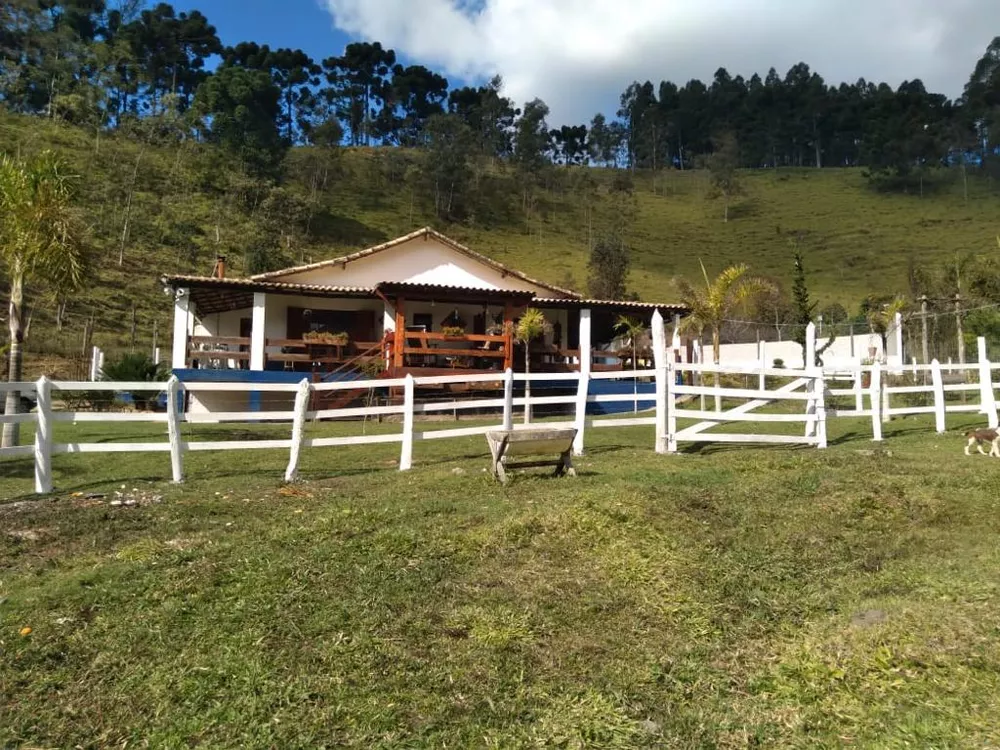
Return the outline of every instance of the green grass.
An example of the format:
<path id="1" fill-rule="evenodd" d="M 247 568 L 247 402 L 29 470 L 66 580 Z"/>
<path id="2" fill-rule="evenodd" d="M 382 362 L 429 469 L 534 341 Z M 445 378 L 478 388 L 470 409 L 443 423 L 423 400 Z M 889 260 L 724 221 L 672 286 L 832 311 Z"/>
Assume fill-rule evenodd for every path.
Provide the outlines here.
<path id="1" fill-rule="evenodd" d="M 1000 480 L 990 459 L 963 457 L 958 433 L 935 435 L 928 420 L 899 419 L 888 425 L 882 451 L 867 440 L 864 421 L 831 420 L 829 450 L 707 448 L 667 457 L 652 453 L 650 428 L 593 430 L 576 480 L 521 475 L 506 489 L 489 482 L 482 438 L 417 443 L 414 471 L 396 472 L 397 445 L 303 451 L 303 482 L 283 486 L 284 451 L 188 454 L 184 486 L 168 485 L 166 455 L 56 456 L 57 496 L 31 500 L 31 463 L 19 459 L 0 462 L 0 556 L 0 746 L 405 747 L 983 747 L 1000 743 L 1000 608 L 997 585 Z M 115 433 L 94 425 L 58 425 L 56 440 L 131 440 L 162 431 L 130 424 Z M 116 491 L 141 500 L 134 506 L 109 504 Z M 76 493 L 107 492 L 103 501 Z"/>
<path id="2" fill-rule="evenodd" d="M 576 188 L 581 168 L 558 169 L 547 181 L 530 213 L 523 210 L 520 189 L 511 171 L 486 171 L 474 200 L 476 209 L 463 224 L 447 224 L 435 219 L 421 191 L 403 177 L 417 156 L 404 150 L 346 150 L 330 170 L 325 188 L 313 194 L 310 182 L 317 171 L 315 152 L 298 148 L 288 155 L 283 179 L 286 193 L 314 212 L 308 228 L 285 208 L 268 209 L 268 187 L 248 183 L 224 156 L 190 140 L 179 146 L 143 145 L 120 134 L 95 133 L 36 118 L 0 113 L 0 150 L 25 153 L 50 146 L 63 154 L 80 177 L 80 201 L 91 232 L 95 264 L 87 285 L 70 301 L 65 331 L 53 332 L 54 300 L 34 296 L 28 375 L 68 373 L 63 362 L 38 358 L 40 353 L 63 356 L 80 352 L 83 323 L 92 313 L 97 320 L 94 342 L 113 354 L 129 344 L 132 305 L 137 309 L 137 343 L 144 349 L 151 344 L 153 322 L 158 323 L 161 346 L 167 345 L 172 311 L 157 279 L 163 273 L 210 272 L 216 252 L 227 252 L 232 273 L 241 273 L 245 253 L 252 248 L 270 249 L 279 265 L 332 257 L 431 225 L 482 252 L 534 276 L 559 284 L 570 274 L 580 290 L 586 287 L 589 240 L 621 222 L 620 202 L 609 191 L 613 175 L 609 170 L 589 170 L 597 185 L 592 199 Z M 821 305 L 838 301 L 853 312 L 870 292 L 906 292 L 908 260 L 925 265 L 954 261 L 956 253 L 995 251 L 1000 193 L 988 181 L 971 178 L 966 202 L 958 172 L 948 172 L 941 185 L 924 195 L 880 194 L 868 187 L 860 169 L 784 169 L 742 173 L 745 195 L 734 203 L 729 223 L 722 222 L 722 204 L 708 198 L 708 176 L 702 171 L 635 173 L 635 218 L 627 222 L 627 241 L 633 249 L 630 285 L 647 300 L 674 300 L 674 276 L 699 277 L 701 259 L 712 274 L 735 262 L 747 262 L 754 271 L 790 283 L 794 241 L 804 253 L 812 296 Z M 135 185 L 123 265 L 117 265 L 126 201 L 135 174 Z"/>

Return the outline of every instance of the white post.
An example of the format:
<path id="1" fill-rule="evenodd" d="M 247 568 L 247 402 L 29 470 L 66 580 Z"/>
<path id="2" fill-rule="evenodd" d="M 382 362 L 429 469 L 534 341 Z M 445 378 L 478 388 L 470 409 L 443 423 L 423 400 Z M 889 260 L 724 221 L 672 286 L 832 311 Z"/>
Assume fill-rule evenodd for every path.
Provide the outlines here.
<path id="1" fill-rule="evenodd" d="M 51 462 L 52 444 L 51 421 L 51 382 L 43 375 L 36 383 L 37 409 L 37 420 L 34 445 L 35 469 L 35 493 L 40 494 L 46 494 L 53 491 Z"/>
<path id="2" fill-rule="evenodd" d="M 253 303 L 250 354 L 250 371 L 263 371 L 265 366 L 265 333 L 266 293 L 256 292 L 253 297 Z"/>
<path id="3" fill-rule="evenodd" d="M 657 309 L 653 314 L 651 324 L 655 373 L 655 407 L 656 411 L 654 444 L 656 453 L 667 453 L 667 378 L 671 375 L 667 365 L 673 358 L 673 351 L 668 352 L 663 317 Z"/>
<path id="4" fill-rule="evenodd" d="M 674 362 L 670 361 L 667 366 L 666 401 L 667 427 L 666 431 L 667 441 L 667 449 L 668 453 L 677 453 L 677 442 L 676 438 L 677 428 L 676 403 L 676 372 Z"/>
<path id="5" fill-rule="evenodd" d="M 153 351 L 153 362 L 158 365 L 160 364 L 161 356 L 161 351 L 160 347 L 155 347 Z"/>
<path id="6" fill-rule="evenodd" d="M 998 416 L 992 380 L 991 364 L 987 355 L 986 341 L 984 337 L 977 337 L 978 353 L 981 410 L 987 417 L 989 427 L 996 429 L 998 425 Z"/>
<path id="7" fill-rule="evenodd" d="M 934 407 L 936 430 L 939 434 L 946 431 L 946 418 L 943 384 L 941 369 L 939 361 L 936 358 L 931 361 L 931 369 L 933 393 L 934 397 Z"/>
<path id="8" fill-rule="evenodd" d="M 826 411 L 825 404 L 825 381 L 822 368 L 817 367 L 815 371 L 816 373 L 815 385 L 817 398 L 816 405 L 817 447 L 824 450 L 827 446 Z"/>
<path id="9" fill-rule="evenodd" d="M 871 378 L 869 393 L 873 430 L 873 441 L 882 441 L 882 417 L 881 413 L 882 371 L 881 363 L 876 360 L 872 367 Z"/>
<path id="10" fill-rule="evenodd" d="M 404 415 L 400 462 L 399 471 L 412 469 L 412 456 L 414 433 L 414 379 L 411 373 L 405 376 L 404 391 Z"/>
<path id="11" fill-rule="evenodd" d="M 695 362 L 700 365 L 704 364 L 703 352 L 700 339 L 693 341 L 693 354 Z M 699 371 L 695 375 L 692 379 L 697 381 L 698 386 L 704 386 L 704 373 Z M 703 391 L 700 395 L 700 403 L 699 407 L 701 411 L 706 411 L 706 396 Z"/>
<path id="12" fill-rule="evenodd" d="M 97 368 L 99 348 L 95 345 L 92 347 L 89 376 L 89 380 L 93 382 L 97 380 L 98 374 Z"/>
<path id="13" fill-rule="evenodd" d="M 105 361 L 105 354 L 102 350 L 98 349 L 97 363 L 95 380 L 98 380 L 102 378 L 103 369 Z"/>
<path id="14" fill-rule="evenodd" d="M 816 366 L 816 327 L 814 323 L 810 322 L 806 327 L 805 346 L 803 368 L 807 371 Z"/>
<path id="15" fill-rule="evenodd" d="M 903 348 L 903 332 L 902 317 L 901 313 L 897 312 L 894 319 L 894 343 L 897 357 L 899 358 L 899 364 L 901 369 L 905 364 Z"/>
<path id="16" fill-rule="evenodd" d="M 174 374 L 167 382 L 167 415 L 168 435 L 171 457 L 172 481 L 177 484 L 183 481 L 182 462 L 182 452 L 183 446 L 181 440 L 179 407 L 180 381 Z"/>
<path id="17" fill-rule="evenodd" d="M 585 443 L 586 411 L 591 369 L 591 350 L 592 346 L 591 323 L 591 312 L 590 308 L 580 309 L 579 320 L 579 333 L 580 365 L 577 397 L 576 404 L 575 426 L 577 431 L 573 447 L 574 455 L 583 455 Z"/>
<path id="18" fill-rule="evenodd" d="M 855 394 L 855 410 L 859 412 L 863 411 L 864 407 L 863 400 L 863 365 L 858 361 L 854 361 L 854 379 L 853 386 Z"/>
<path id="19" fill-rule="evenodd" d="M 172 369 L 182 369 L 187 367 L 188 340 L 190 327 L 189 323 L 190 313 L 190 294 L 187 288 L 179 288 L 175 292 L 172 349 Z"/>
<path id="20" fill-rule="evenodd" d="M 891 406 L 891 397 L 888 388 L 890 383 L 886 382 L 882 384 L 881 392 L 882 400 L 882 407 L 881 414 L 883 423 L 887 423 L 891 421 L 892 417 L 890 412 Z M 883 374 L 883 376 L 888 382 L 888 377 L 891 371 L 888 365 L 887 365 Z"/>
<path id="21" fill-rule="evenodd" d="M 810 380 L 808 387 L 810 397 L 806 404 L 805 437 L 812 437 L 816 435 L 817 427 L 816 423 L 817 405 L 818 401 L 817 388 L 819 381 L 809 376 L 816 371 L 816 359 L 815 355 L 816 341 L 816 328 L 814 323 L 810 322 L 806 328 L 803 368 Z"/>
<path id="22" fill-rule="evenodd" d="M 507 368 L 504 375 L 504 396 L 503 419 L 503 430 L 509 431 L 513 429 L 513 386 L 514 382 L 512 368 Z"/>
<path id="23" fill-rule="evenodd" d="M 917 362 L 916 358 L 911 356 L 912 380 L 915 384 L 917 380 Z"/>
<path id="24" fill-rule="evenodd" d="M 289 462 L 285 474 L 285 482 L 293 482 L 297 477 L 298 464 L 304 432 L 304 428 L 307 412 L 311 397 L 312 387 L 308 379 L 303 378 L 296 393 Z"/>
<path id="25" fill-rule="evenodd" d="M 764 370 L 767 368 L 766 359 L 766 342 L 762 340 L 758 342 L 758 360 L 760 364 L 760 370 L 758 384 L 758 390 L 762 391 L 766 389 L 766 382 Z"/>
<path id="26" fill-rule="evenodd" d="M 671 348 L 676 352 L 681 350 L 681 341 L 680 330 L 681 320 L 680 315 L 675 314 L 673 320 L 673 329 L 671 343 Z"/>

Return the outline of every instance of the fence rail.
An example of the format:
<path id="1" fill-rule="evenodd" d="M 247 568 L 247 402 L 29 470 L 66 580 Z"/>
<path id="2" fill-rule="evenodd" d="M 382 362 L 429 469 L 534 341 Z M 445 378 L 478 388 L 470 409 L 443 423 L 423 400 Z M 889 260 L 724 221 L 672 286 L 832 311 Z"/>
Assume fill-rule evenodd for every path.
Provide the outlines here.
<path id="1" fill-rule="evenodd" d="M 181 383 L 175 376 L 165 383 L 127 382 L 51 381 L 43 377 L 34 383 L 0 383 L 0 395 L 12 391 L 37 397 L 35 412 L 0 415 L 0 424 L 35 423 L 34 444 L 0 449 L 0 457 L 34 456 L 36 493 L 52 492 L 52 455 L 92 453 L 169 452 L 172 478 L 177 483 L 183 479 L 183 457 L 187 452 L 262 449 L 289 450 L 285 479 L 295 480 L 302 449 L 372 444 L 400 444 L 399 470 L 411 469 L 414 442 L 481 435 L 493 429 L 530 429 L 532 406 L 569 406 L 570 419 L 544 422 L 546 426 L 573 426 L 578 430 L 574 450 L 582 453 L 588 428 L 653 426 L 656 451 L 674 453 L 681 442 L 800 444 L 825 448 L 827 419 L 846 417 L 871 419 L 873 440 L 882 440 L 882 422 L 903 415 L 934 414 L 936 430 L 943 433 L 949 413 L 983 413 L 992 428 L 998 424 L 993 371 L 1000 368 L 988 360 L 984 341 L 980 339 L 978 362 L 948 368 L 938 363 L 896 370 L 890 375 L 881 364 L 807 368 L 800 370 L 767 367 L 763 362 L 721 366 L 674 362 L 676 351 L 668 349 L 661 316 L 653 315 L 654 369 L 606 372 L 514 374 L 509 368 L 504 373 L 375 379 L 344 382 L 255 383 L 237 382 Z M 91 391 L 167 392 L 166 413 L 91 412 L 53 409 L 53 396 Z M 54 443 L 52 432 L 53 423 L 166 423 L 166 440 L 162 442 Z M 294 408 L 277 411 L 231 411 L 207 413 L 183 413 L 183 392 L 275 393 L 294 394 Z M 181 436 L 181 425 L 225 422 L 291 424 L 289 437 L 249 440 L 187 440 Z M 396 414 L 402 418 L 399 433 L 308 438 L 303 432 L 307 421 Z M 377 406 L 310 409 L 314 394 L 347 390 L 379 390 L 403 389 L 402 403 Z M 503 397 L 417 403 L 415 395 L 418 386 L 467 385 L 490 384 L 503 388 Z M 488 409 L 499 411 L 500 424 L 438 429 L 416 428 L 415 416 Z M 586 413 L 589 404 L 629 403 L 653 407 L 648 414 L 596 419 Z M 792 426 L 799 434 L 720 432 L 715 429 L 728 424 Z M 623 380 L 634 384 L 633 393 L 599 394 L 589 392 L 592 381 Z M 527 394 L 529 384 L 562 381 L 577 391 L 566 395 Z M 979 382 L 945 383 L 946 370 L 960 371 Z M 757 387 L 733 387 L 731 379 L 742 375 Z M 638 393 L 639 382 L 655 383 L 655 393 Z M 678 375 L 697 374 L 696 385 L 681 384 Z M 725 386 L 706 382 L 705 374 L 729 379 Z M 524 409 L 525 424 L 514 425 L 514 409 Z M 526 395 L 514 397 L 514 384 L 524 383 Z M 918 372 L 929 373 L 931 383 L 916 383 Z M 786 411 L 763 411 L 766 407 L 784 403 Z M 898 399 L 914 400 L 924 397 L 927 403 L 898 403 Z M 807 349 L 816 343 L 810 326 Z M 705 399 L 714 398 L 715 409 L 706 408 Z M 689 403 L 697 398 L 702 403 L 693 409 Z M 853 399 L 852 409 L 841 402 Z"/>

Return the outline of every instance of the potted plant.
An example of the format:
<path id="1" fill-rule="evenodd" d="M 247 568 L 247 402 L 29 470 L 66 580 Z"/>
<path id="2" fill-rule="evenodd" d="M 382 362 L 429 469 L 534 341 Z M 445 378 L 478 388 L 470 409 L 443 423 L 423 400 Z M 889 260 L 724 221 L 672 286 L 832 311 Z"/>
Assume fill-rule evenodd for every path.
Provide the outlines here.
<path id="1" fill-rule="evenodd" d="M 461 337 L 465 335 L 466 329 L 466 321 L 460 315 L 457 310 L 453 310 L 441 323 L 441 332 L 446 337 Z"/>
<path id="2" fill-rule="evenodd" d="M 861 382 L 863 388 L 869 388 L 871 385 L 871 370 L 863 370 L 861 374 Z M 872 356 L 862 359 L 861 362 L 862 367 L 869 367 L 874 364 L 875 360 L 874 352 Z M 874 347 L 870 347 L 870 352 L 878 351 Z"/>
<path id="3" fill-rule="evenodd" d="M 349 342 L 349 335 L 345 332 L 310 331 L 303 334 L 303 340 L 311 343 L 343 346 Z"/>

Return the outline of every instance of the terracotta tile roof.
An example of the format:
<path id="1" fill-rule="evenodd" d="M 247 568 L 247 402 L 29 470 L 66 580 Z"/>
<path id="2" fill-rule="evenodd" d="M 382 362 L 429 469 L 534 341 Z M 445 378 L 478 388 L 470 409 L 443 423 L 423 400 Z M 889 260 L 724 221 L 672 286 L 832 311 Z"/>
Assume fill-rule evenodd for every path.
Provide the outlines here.
<path id="1" fill-rule="evenodd" d="M 384 251 L 421 237 L 431 237 L 460 253 L 494 269 L 502 274 L 512 276 L 537 286 L 571 298 L 580 298 L 579 294 L 530 277 L 516 270 L 502 264 L 486 256 L 476 252 L 429 227 L 425 227 L 414 232 L 378 245 L 344 256 L 327 260 L 255 275 L 250 278 L 257 280 L 268 280 L 302 272 L 337 265 L 343 265 Z"/>
<path id="2" fill-rule="evenodd" d="M 194 286 L 253 291 L 284 291 L 330 293 L 363 296 L 373 295 L 373 289 L 368 287 L 327 285 L 259 280 L 255 277 L 245 278 L 222 278 L 191 275 L 163 275 L 160 281 L 166 285 L 175 286 L 182 286 L 186 284 Z"/>
<path id="3" fill-rule="evenodd" d="M 646 310 L 651 311 L 656 309 L 681 313 L 689 311 L 685 305 L 678 303 L 670 303 L 648 302 L 625 300 L 607 300 L 579 298 L 570 300 L 557 298 L 535 298 L 532 303 L 541 307 L 564 306 L 571 306 L 575 308 L 601 308 Z"/>

